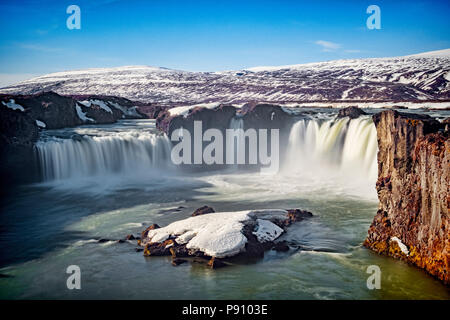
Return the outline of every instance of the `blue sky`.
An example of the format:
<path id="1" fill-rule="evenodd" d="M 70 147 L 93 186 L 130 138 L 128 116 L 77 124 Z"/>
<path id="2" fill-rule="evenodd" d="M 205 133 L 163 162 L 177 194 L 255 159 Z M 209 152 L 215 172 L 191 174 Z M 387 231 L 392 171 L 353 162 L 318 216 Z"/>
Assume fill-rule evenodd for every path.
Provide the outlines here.
<path id="1" fill-rule="evenodd" d="M 146 1 L 92 0 L 40 0 L 8 1 L 0 0 L 0 84 L 51 72 L 75 69 L 129 65 L 147 65 L 194 71 L 218 71 L 265 65 L 282 65 L 351 58 L 397 56 L 442 49 L 450 48 L 450 1 L 287 1 L 283 0 L 233 1 L 199 0 L 195 1 L 155 0 Z M 69 30 L 66 26 L 67 15 L 66 8 L 72 4 L 78 5 L 81 10 L 81 30 Z M 372 4 L 378 5 L 381 10 L 381 30 L 369 30 L 366 26 L 367 15 L 366 8 Z"/>

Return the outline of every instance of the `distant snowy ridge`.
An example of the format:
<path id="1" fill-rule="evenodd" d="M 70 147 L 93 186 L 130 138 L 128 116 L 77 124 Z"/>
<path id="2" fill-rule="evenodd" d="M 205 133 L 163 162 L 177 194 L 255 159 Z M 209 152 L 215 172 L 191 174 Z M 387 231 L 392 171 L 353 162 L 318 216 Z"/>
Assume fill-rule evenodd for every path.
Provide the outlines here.
<path id="1" fill-rule="evenodd" d="M 236 71 L 214 72 L 192 72 L 145 66 L 129 66 L 113 68 L 100 68 L 53 73 L 35 78 L 1 89 L 0 93 L 19 94 L 31 94 L 44 91 L 52 91 L 65 95 L 106 95 L 123 97 L 128 99 L 160 104 L 187 105 L 217 103 L 244 103 L 250 101 L 261 101 L 279 103 L 318 101 L 403 101 L 450 100 L 450 49 L 436 51 L 401 57 L 338 60 L 332 61 L 273 67 L 257 67 Z"/>

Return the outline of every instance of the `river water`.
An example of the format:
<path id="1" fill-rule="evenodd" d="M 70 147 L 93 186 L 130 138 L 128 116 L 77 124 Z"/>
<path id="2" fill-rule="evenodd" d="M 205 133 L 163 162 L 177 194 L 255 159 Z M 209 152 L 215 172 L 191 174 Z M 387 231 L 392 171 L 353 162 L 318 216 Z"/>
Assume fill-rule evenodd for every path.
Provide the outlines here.
<path id="1" fill-rule="evenodd" d="M 91 125 L 68 129 L 44 131 L 37 145 L 42 171 L 42 182 L 18 187 L 1 205 L 1 232 L 0 299 L 260 299 L 450 299 L 450 293 L 446 287 L 422 271 L 403 262 L 380 256 L 362 247 L 369 226 L 377 210 L 377 201 L 375 189 L 377 144 L 375 127 L 369 118 L 335 120 L 333 116 L 325 114 L 308 120 L 300 120 L 293 125 L 287 144 L 287 152 L 277 175 L 263 175 L 234 167 L 227 171 L 182 172 L 170 163 L 170 144 L 168 138 L 156 132 L 154 120 L 124 120 L 112 125 Z M 235 211 L 266 208 L 302 208 L 314 213 L 314 218 L 292 225 L 283 237 L 294 246 L 287 254 L 269 251 L 262 260 L 250 262 L 235 261 L 232 266 L 212 271 L 201 264 L 187 263 L 173 268 L 168 257 L 145 257 L 135 251 L 135 243 L 99 242 L 95 239 L 120 239 L 131 233 L 137 234 L 152 222 L 162 226 L 187 217 L 197 208 L 205 204 L 214 207 L 216 211 Z M 81 270 L 81 290 L 68 290 L 66 268 L 77 264 Z M 371 264 L 381 268 L 381 290 L 368 290 L 366 283 L 369 275 L 365 272 Z"/>

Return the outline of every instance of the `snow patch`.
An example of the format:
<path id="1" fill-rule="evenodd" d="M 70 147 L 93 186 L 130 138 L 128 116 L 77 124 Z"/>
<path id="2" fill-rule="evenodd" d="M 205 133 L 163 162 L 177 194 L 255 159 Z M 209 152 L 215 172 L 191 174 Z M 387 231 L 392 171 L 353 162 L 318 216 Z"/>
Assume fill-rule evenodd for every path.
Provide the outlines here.
<path id="1" fill-rule="evenodd" d="M 407 246 L 404 244 L 402 242 L 399 238 L 395 237 L 393 237 L 392 236 L 391 241 L 395 241 L 398 245 L 403 253 L 408 256 L 409 255 L 409 251 Z"/>
<path id="2" fill-rule="evenodd" d="M 253 233 L 257 238 L 259 242 L 263 243 L 272 241 L 279 237 L 284 231 L 283 229 L 279 227 L 275 224 L 267 220 L 257 219 L 258 227 L 257 226 L 257 231 L 253 232 Z"/>
<path id="3" fill-rule="evenodd" d="M 42 128 L 46 128 L 46 124 L 43 122 L 39 120 L 36 120 L 36 124 L 37 126 Z"/>
<path id="4" fill-rule="evenodd" d="M 86 116 L 86 113 L 83 112 L 81 108 L 77 103 L 76 106 L 76 111 L 79 118 L 84 122 L 90 121 L 92 122 L 96 122 L 93 119 Z"/>
<path id="5" fill-rule="evenodd" d="M 110 113 L 112 113 L 112 111 L 110 107 L 106 105 L 105 101 L 94 99 L 93 100 L 83 101 L 79 101 L 79 103 L 80 103 L 87 107 L 91 107 L 93 103 L 94 104 L 97 105 L 104 110 Z"/>
<path id="6" fill-rule="evenodd" d="M 23 112 L 25 111 L 22 105 L 16 104 L 14 99 L 10 99 L 10 101 L 6 103 L 3 100 L 2 103 L 3 105 L 13 110 L 18 110 Z"/>

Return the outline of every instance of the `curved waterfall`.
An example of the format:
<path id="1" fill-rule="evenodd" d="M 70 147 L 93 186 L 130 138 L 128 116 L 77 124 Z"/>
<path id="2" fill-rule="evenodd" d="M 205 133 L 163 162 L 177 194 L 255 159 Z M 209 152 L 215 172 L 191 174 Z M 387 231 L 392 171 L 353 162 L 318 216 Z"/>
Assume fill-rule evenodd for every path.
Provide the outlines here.
<path id="1" fill-rule="evenodd" d="M 144 172 L 155 168 L 166 167 L 170 162 L 170 153 L 171 145 L 168 137 L 146 132 L 139 133 L 133 132 L 120 132 L 103 136 L 80 136 L 76 139 L 69 139 L 53 138 L 48 141 L 38 141 L 37 148 L 45 182 L 47 181 L 109 174 L 113 173 Z"/>
<path id="2" fill-rule="evenodd" d="M 372 181 L 376 180 L 377 174 L 377 162 L 376 158 L 377 150 L 377 138 L 376 129 L 370 117 L 359 117 L 361 118 L 351 120 L 346 118 L 321 122 L 317 120 L 301 120 L 295 123 L 291 130 L 289 138 L 286 158 L 283 169 L 289 172 L 308 171 L 318 175 L 324 173 L 340 171 L 345 174 L 350 179 L 355 176 Z"/>
<path id="3" fill-rule="evenodd" d="M 37 148 L 43 174 L 44 181 L 58 180 L 115 174 L 133 175 L 138 176 L 154 169 L 167 171 L 171 165 L 170 157 L 171 143 L 167 136 L 139 129 L 122 127 L 118 130 L 103 130 L 85 129 L 89 134 L 76 135 L 75 138 L 60 138 L 52 136 L 37 143 Z M 334 120 L 300 120 L 292 126 L 287 144 L 287 150 L 281 161 L 282 173 L 292 174 L 296 173 L 309 174 L 320 180 L 336 173 L 340 173 L 348 179 L 359 178 L 372 182 L 376 180 L 377 172 L 377 164 L 376 160 L 377 146 L 376 129 L 370 117 L 361 117 L 353 120 L 346 118 Z M 244 125 L 242 118 L 237 117 L 232 119 L 229 128 L 234 129 L 243 129 Z"/>

